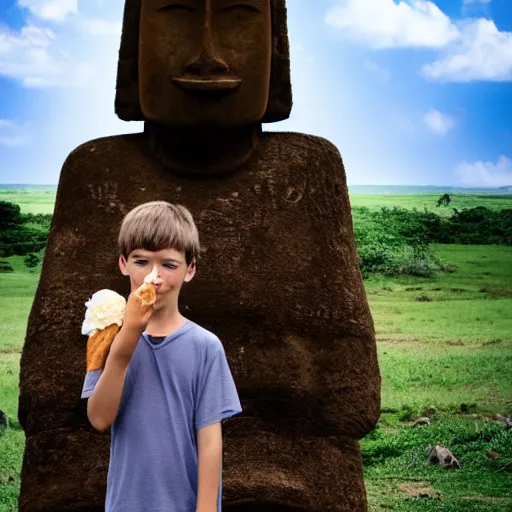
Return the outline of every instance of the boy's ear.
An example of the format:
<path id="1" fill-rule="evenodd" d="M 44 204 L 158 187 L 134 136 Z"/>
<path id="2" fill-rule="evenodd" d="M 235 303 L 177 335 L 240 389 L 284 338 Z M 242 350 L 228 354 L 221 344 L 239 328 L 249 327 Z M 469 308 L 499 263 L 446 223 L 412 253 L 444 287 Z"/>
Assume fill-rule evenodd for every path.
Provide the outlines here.
<path id="1" fill-rule="evenodd" d="M 187 273 L 185 277 L 184 281 L 188 283 L 189 282 L 192 280 L 196 272 L 196 264 L 194 259 L 189 266 L 187 270 Z"/>
<path id="2" fill-rule="evenodd" d="M 127 266 L 127 262 L 126 259 L 122 253 L 119 257 L 118 261 L 119 267 L 121 271 L 124 276 L 128 276 L 129 275 L 126 267 Z"/>

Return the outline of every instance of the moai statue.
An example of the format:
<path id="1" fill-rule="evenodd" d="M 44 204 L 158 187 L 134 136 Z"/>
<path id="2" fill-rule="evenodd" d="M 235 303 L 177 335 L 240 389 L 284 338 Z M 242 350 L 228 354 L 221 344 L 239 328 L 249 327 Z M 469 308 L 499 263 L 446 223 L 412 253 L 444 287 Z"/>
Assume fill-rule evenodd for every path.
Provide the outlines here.
<path id="1" fill-rule="evenodd" d="M 104 138 L 84 143 L 70 154 L 62 168 L 53 220 L 39 286 L 31 312 L 21 363 L 19 418 L 27 437 L 22 472 L 19 512 L 103 511 L 109 453 L 109 435 L 96 433 L 88 423 L 85 400 L 79 399 L 85 373 L 86 338 L 79 333 L 87 299 L 96 291 L 106 287 L 127 295 L 128 285 L 117 269 L 116 235 L 123 215 L 136 205 L 154 199 L 187 205 L 197 221 L 203 250 L 196 277 L 182 292 L 181 313 L 216 333 L 223 342 L 244 411 L 224 422 L 223 507 L 226 512 L 367 511 L 359 441 L 377 422 L 380 406 L 380 381 L 373 324 L 359 270 L 344 168 L 338 149 L 326 140 L 306 134 L 262 132 L 262 123 L 286 120 L 292 107 L 285 0 L 126 0 L 118 73 L 116 112 L 125 121 L 145 120 L 143 133 Z"/>

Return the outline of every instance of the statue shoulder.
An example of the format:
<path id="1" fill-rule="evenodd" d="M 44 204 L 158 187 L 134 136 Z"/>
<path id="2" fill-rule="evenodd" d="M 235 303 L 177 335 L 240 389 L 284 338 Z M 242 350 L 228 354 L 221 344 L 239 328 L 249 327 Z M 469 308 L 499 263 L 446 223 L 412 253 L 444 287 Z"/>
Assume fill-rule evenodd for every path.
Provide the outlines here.
<path id="1" fill-rule="evenodd" d="M 93 139 L 80 145 L 70 152 L 64 162 L 60 173 L 55 208 L 55 213 L 63 210 L 71 212 L 80 211 L 85 201 L 93 200 L 102 204 L 106 204 L 116 201 L 114 197 L 120 183 L 126 179 L 131 164 L 136 158 L 136 154 L 141 152 L 141 148 L 145 142 L 141 134 L 131 134 Z"/>
<path id="2" fill-rule="evenodd" d="M 309 176 L 313 174 L 319 179 L 321 175 L 328 181 L 334 180 L 346 183 L 346 174 L 344 164 L 339 150 L 332 142 L 322 137 L 307 134 L 290 132 L 265 132 L 266 138 L 265 159 L 270 161 L 272 167 L 279 170 L 280 175 L 303 176 Z"/>
<path id="3" fill-rule="evenodd" d="M 62 168 L 61 179 L 69 174 L 79 174 L 75 177 L 83 176 L 85 172 L 95 175 L 103 169 L 108 168 L 109 162 L 113 162 L 118 159 L 119 155 L 125 155 L 133 151 L 144 143 L 143 133 L 130 134 L 113 136 L 99 138 L 88 141 L 80 145 L 71 151 L 65 160 Z"/>
<path id="4" fill-rule="evenodd" d="M 327 162 L 333 165 L 339 165 L 343 166 L 342 158 L 339 150 L 332 142 L 322 137 L 313 135 L 295 132 L 264 132 L 267 143 L 273 150 L 287 158 L 295 156 L 302 158 L 307 163 L 314 161 Z"/>

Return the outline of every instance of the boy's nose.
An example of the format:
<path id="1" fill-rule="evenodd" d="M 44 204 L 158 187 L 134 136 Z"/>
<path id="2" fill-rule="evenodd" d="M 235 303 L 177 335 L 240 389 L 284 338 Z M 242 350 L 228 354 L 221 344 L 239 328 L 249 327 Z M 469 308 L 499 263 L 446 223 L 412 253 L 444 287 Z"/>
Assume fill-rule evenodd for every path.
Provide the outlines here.
<path id="1" fill-rule="evenodd" d="M 159 273 L 157 265 L 154 265 L 154 266 L 150 274 L 148 274 L 144 280 L 145 283 L 151 283 L 156 284 L 154 285 L 162 284 L 162 279 L 159 277 Z"/>

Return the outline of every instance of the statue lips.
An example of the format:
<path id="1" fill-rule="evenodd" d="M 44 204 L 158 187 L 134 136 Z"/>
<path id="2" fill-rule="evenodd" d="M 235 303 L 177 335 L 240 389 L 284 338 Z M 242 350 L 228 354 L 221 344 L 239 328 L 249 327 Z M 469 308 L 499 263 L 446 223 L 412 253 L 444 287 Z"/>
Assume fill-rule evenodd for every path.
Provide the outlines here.
<path id="1" fill-rule="evenodd" d="M 242 79 L 229 77 L 221 78 L 201 78 L 188 76 L 184 76 L 172 79 L 173 84 L 180 89 L 188 91 L 209 92 L 228 92 L 236 90 L 242 84 Z"/>

